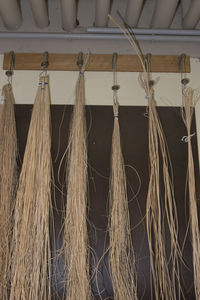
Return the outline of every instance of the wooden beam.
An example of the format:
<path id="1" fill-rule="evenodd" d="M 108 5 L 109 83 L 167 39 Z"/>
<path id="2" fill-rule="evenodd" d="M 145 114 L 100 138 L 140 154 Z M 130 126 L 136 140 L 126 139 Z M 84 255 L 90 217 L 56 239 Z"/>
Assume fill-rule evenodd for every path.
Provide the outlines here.
<path id="1" fill-rule="evenodd" d="M 77 54 L 49 54 L 49 63 L 48 70 L 63 71 L 77 71 L 78 69 L 76 62 L 77 62 Z M 179 66 L 179 56 L 170 56 L 164 55 L 160 56 L 156 55 L 152 55 L 151 60 L 151 72 L 163 72 L 180 73 Z M 15 53 L 15 63 L 14 70 L 41 70 L 41 63 L 43 60 L 43 54 L 23 53 Z M 112 71 L 112 54 L 91 54 L 90 61 L 86 71 Z M 141 72 L 142 70 L 140 62 L 136 55 L 118 55 L 117 62 L 117 70 L 120 72 Z M 3 69 L 5 70 L 9 70 L 9 54 L 5 52 L 4 56 Z M 190 74 L 190 59 L 187 55 L 185 62 L 185 72 Z"/>

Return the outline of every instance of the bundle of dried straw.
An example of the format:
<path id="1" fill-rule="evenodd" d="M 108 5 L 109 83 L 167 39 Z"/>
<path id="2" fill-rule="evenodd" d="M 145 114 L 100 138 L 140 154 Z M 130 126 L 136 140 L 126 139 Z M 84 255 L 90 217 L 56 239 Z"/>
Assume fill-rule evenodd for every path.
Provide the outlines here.
<path id="1" fill-rule="evenodd" d="M 17 182 L 17 164 L 16 160 L 17 156 L 17 142 L 16 129 L 14 107 L 14 97 L 11 84 L 8 84 L 3 87 L 2 92 L 2 102 L 0 105 L 0 299 L 5 300 L 9 299 L 9 292 L 10 272 L 11 262 L 10 264 L 12 229 L 12 221 L 15 199 L 16 186 Z"/>
<path id="2" fill-rule="evenodd" d="M 110 215 L 109 220 L 109 227 L 108 227 L 110 239 L 109 250 L 109 258 L 110 270 L 114 295 L 114 299 L 119 300 L 127 299 L 128 300 L 137 300 L 137 295 L 136 276 L 134 252 L 131 237 L 131 233 L 129 211 L 128 204 L 125 169 L 120 140 L 120 131 L 118 117 L 118 103 L 116 100 L 113 105 L 114 113 L 114 124 L 112 140 L 111 161 L 110 187 L 109 196 Z"/>
<path id="3" fill-rule="evenodd" d="M 150 179 L 147 198 L 146 209 L 146 221 L 148 240 L 150 252 L 151 274 L 152 272 L 154 291 L 156 299 L 180 299 L 181 293 L 179 265 L 180 248 L 178 242 L 178 220 L 172 180 L 170 176 L 170 161 L 167 150 L 167 147 L 161 124 L 156 109 L 156 102 L 153 95 L 153 90 L 151 89 L 149 101 L 149 147 L 150 169 Z M 170 243 L 166 245 L 165 234 L 168 230 L 170 237 Z M 144 87 L 147 82 L 140 78 L 141 85 Z M 167 258 L 166 247 L 170 247 L 170 253 Z M 163 182 L 163 190 L 160 189 L 161 182 Z M 171 263 L 171 272 L 169 269 L 169 263 Z"/>
<path id="4" fill-rule="evenodd" d="M 50 299 L 50 248 L 49 225 L 49 221 L 51 209 L 51 155 L 50 150 L 51 146 L 50 127 L 50 107 L 49 80 L 47 76 L 41 77 L 32 113 L 22 168 L 20 175 L 17 193 L 14 220 L 13 249 L 12 260 L 12 272 L 10 300 L 16 299 L 19 300 L 31 300 L 36 299 L 41 300 Z"/>
<path id="5" fill-rule="evenodd" d="M 83 62 L 76 85 L 76 96 L 74 109 L 70 126 L 70 130 L 69 143 L 66 152 L 68 155 L 66 184 L 67 184 L 67 199 L 65 219 L 64 230 L 64 242 L 63 247 L 65 255 L 67 279 L 67 300 L 85 300 L 92 299 L 92 294 L 90 286 L 89 271 L 89 252 L 87 226 L 87 156 L 86 135 L 85 102 L 84 72 L 88 63 L 89 58 L 89 54 L 86 54 L 83 59 Z"/>
<path id="6" fill-rule="evenodd" d="M 134 36 L 126 24 L 124 29 L 110 16 L 109 17 L 123 32 L 136 52 L 143 68 L 143 72 L 139 77 L 139 82 L 145 91 L 149 109 L 149 147 L 150 169 L 150 179 L 147 198 L 146 211 L 146 222 L 147 232 L 150 254 L 150 259 L 152 279 L 155 297 L 158 300 L 163 299 L 171 299 L 175 300 L 180 299 L 182 292 L 180 284 L 179 259 L 181 257 L 181 253 L 178 241 L 178 221 L 176 205 L 174 196 L 171 165 L 166 142 L 157 111 L 152 82 L 150 79 L 150 75 L 148 65 Z M 166 245 L 165 240 L 165 234 L 168 230 L 170 237 L 170 244 Z M 166 246 L 170 247 L 170 253 L 167 257 Z M 163 184 L 163 189 L 161 192 L 161 177 Z M 169 270 L 169 264 L 171 264 L 171 270 Z"/>
<path id="7" fill-rule="evenodd" d="M 198 219 L 197 204 L 196 192 L 195 183 L 195 176 L 193 154 L 192 150 L 191 137 L 190 139 L 191 133 L 191 125 L 194 113 L 195 106 L 200 97 L 198 92 L 197 92 L 191 88 L 183 88 L 183 100 L 182 107 L 181 111 L 183 120 L 185 124 L 187 131 L 188 139 L 187 144 L 188 142 L 188 168 L 187 181 L 189 193 L 189 211 L 190 219 L 189 217 L 191 235 L 192 237 L 193 262 L 194 284 L 196 299 L 200 299 L 200 242 L 199 223 Z"/>

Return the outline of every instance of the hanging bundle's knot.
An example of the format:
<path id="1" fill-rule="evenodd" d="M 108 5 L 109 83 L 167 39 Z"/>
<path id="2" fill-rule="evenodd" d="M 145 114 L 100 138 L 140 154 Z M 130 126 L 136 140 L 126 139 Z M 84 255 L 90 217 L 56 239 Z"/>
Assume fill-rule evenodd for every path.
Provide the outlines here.
<path id="1" fill-rule="evenodd" d="M 189 79 L 188 78 L 185 78 L 181 79 L 181 81 L 182 85 L 186 86 L 189 82 Z"/>
<path id="2" fill-rule="evenodd" d="M 152 88 L 155 82 L 153 81 L 155 80 L 149 80 L 149 87 Z"/>
<path id="3" fill-rule="evenodd" d="M 41 87 L 41 89 L 45 89 L 45 87 L 48 83 L 49 81 L 49 77 L 47 76 L 44 76 L 40 77 L 39 87 L 40 85 Z"/>
<path id="4" fill-rule="evenodd" d="M 145 97 L 148 101 L 152 100 L 153 94 L 151 91 L 148 95 L 147 93 Z"/>
<path id="5" fill-rule="evenodd" d="M 120 85 L 113 85 L 112 88 L 113 91 L 116 91 L 120 89 Z"/>
<path id="6" fill-rule="evenodd" d="M 120 103 L 116 102 L 113 104 L 113 108 L 114 118 L 118 119 L 119 114 L 118 107 L 119 109 L 119 104 Z"/>

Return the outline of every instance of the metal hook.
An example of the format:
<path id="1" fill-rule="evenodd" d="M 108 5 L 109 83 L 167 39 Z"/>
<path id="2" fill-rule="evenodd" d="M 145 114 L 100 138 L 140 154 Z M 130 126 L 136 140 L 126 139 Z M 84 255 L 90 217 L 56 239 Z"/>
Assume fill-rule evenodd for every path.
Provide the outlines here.
<path id="1" fill-rule="evenodd" d="M 83 52 L 80 52 L 78 55 L 77 61 L 77 65 L 79 69 L 80 71 L 83 65 Z"/>
<path id="2" fill-rule="evenodd" d="M 44 70 L 45 69 L 49 66 L 49 55 L 47 51 L 43 53 L 43 60 L 41 64 L 41 66 Z"/>
<path id="3" fill-rule="evenodd" d="M 117 62 L 118 53 L 116 52 L 114 52 L 112 56 L 112 70 L 115 71 L 116 70 Z"/>
<path id="4" fill-rule="evenodd" d="M 184 54 L 181 54 L 178 58 L 178 66 L 180 71 L 185 73 L 185 66 L 186 54 L 182 53 Z"/>
<path id="5" fill-rule="evenodd" d="M 180 55 L 178 59 L 178 65 L 179 69 L 182 74 L 184 73 L 185 75 L 186 71 L 186 53 L 185 55 L 184 53 Z M 189 79 L 185 77 L 181 79 L 181 83 L 185 86 L 189 83 Z"/>
<path id="6" fill-rule="evenodd" d="M 153 54 L 149 53 L 145 55 L 145 59 L 144 63 L 145 61 L 145 66 L 148 73 L 150 72 L 151 68 L 151 61 L 152 55 Z M 149 87 L 152 88 L 154 84 L 154 80 L 150 79 L 149 80 Z"/>
<path id="7" fill-rule="evenodd" d="M 15 63 L 15 55 L 14 51 L 10 51 L 9 54 L 10 59 L 9 64 L 9 70 L 7 70 L 5 74 L 6 74 L 7 77 L 11 77 L 13 74 L 13 70 Z"/>
<path id="8" fill-rule="evenodd" d="M 118 55 L 115 51 L 112 56 L 112 67 L 114 79 L 113 78 L 114 82 L 114 86 L 113 84 L 112 89 L 114 91 L 116 91 L 120 89 L 120 85 L 116 84 L 115 84 L 117 80 L 116 74 L 117 66 L 117 59 Z"/>

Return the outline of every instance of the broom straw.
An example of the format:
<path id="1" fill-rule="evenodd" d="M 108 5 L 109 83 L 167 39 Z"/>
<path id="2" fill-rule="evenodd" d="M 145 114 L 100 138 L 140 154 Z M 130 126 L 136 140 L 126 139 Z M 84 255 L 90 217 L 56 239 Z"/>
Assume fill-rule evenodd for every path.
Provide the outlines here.
<path id="1" fill-rule="evenodd" d="M 150 76 L 148 63 L 145 60 L 135 39 L 128 28 L 123 28 L 109 15 L 110 20 L 117 25 L 122 31 L 129 41 L 131 45 L 135 50 L 138 56 L 144 72 L 139 77 L 140 85 L 144 88 L 148 102 L 149 110 L 149 146 L 150 168 L 150 179 L 146 207 L 146 220 L 147 234 L 150 252 L 150 260 L 153 288 L 154 286 L 154 293 L 157 300 L 164 299 L 180 299 L 182 292 L 180 284 L 179 259 L 181 256 L 181 252 L 178 241 L 178 220 L 173 188 L 173 184 L 170 173 L 172 174 L 171 165 L 166 142 L 156 108 L 156 102 L 154 96 L 153 86 L 150 83 Z M 168 259 L 167 257 L 165 243 L 165 232 L 164 215 L 166 216 L 168 229 L 170 236 L 170 254 Z M 162 192 L 160 188 L 161 173 L 162 171 L 164 188 L 163 197 L 160 196 Z M 171 271 L 170 273 L 168 266 L 171 261 Z M 162 163 L 162 167 L 160 171 L 160 161 Z M 162 201 L 164 201 L 164 208 L 162 208 Z"/>
<path id="2" fill-rule="evenodd" d="M 50 260 L 51 256 L 50 251 L 49 222 L 51 207 L 51 190 L 50 186 L 51 176 L 51 158 L 50 149 L 51 145 L 50 128 L 50 98 L 48 80 L 47 76 L 41 77 L 32 113 L 22 168 L 19 180 L 19 185 L 16 199 L 13 248 L 12 263 L 12 275 L 10 300 L 31 300 L 35 299 L 42 300 L 50 299 Z"/>
<path id="3" fill-rule="evenodd" d="M 10 257 L 12 230 L 12 219 L 14 207 L 14 202 L 16 189 L 17 179 L 17 164 L 16 160 L 17 156 L 17 142 L 16 129 L 14 109 L 14 97 L 11 84 L 8 84 L 3 87 L 2 92 L 2 99 L 3 103 L 0 106 L 0 299 L 4 300 L 8 300 L 9 298 L 10 264 Z"/>
<path id="4" fill-rule="evenodd" d="M 194 113 L 195 105 L 199 99 L 199 95 L 191 88 L 183 88 L 183 102 L 181 111 L 183 120 L 185 124 L 187 130 L 188 138 L 188 172 L 187 181 L 189 193 L 189 210 L 190 220 L 189 218 L 192 240 L 193 262 L 194 282 L 194 286 L 196 298 L 198 300 L 200 299 L 200 242 L 199 223 L 198 219 L 197 206 L 197 201 L 195 183 L 194 161 L 193 156 L 191 140 L 190 136 L 191 134 L 191 125 Z"/>
<path id="5" fill-rule="evenodd" d="M 135 260 L 131 237 L 130 218 L 129 213 L 127 192 L 125 168 L 120 139 L 120 132 L 118 116 L 118 101 L 117 90 L 119 87 L 117 83 L 115 67 L 114 66 L 114 71 L 113 99 L 114 125 L 112 138 L 111 161 L 111 171 L 110 178 L 109 199 L 110 212 L 109 229 L 109 234 L 110 238 L 109 253 L 110 269 L 115 300 L 133 300 L 137 299 Z"/>
<path id="6" fill-rule="evenodd" d="M 85 102 L 84 72 L 89 60 L 89 54 L 86 54 L 83 59 L 83 65 L 81 66 L 79 76 L 76 85 L 76 96 L 74 109 L 70 126 L 70 130 L 69 143 L 66 151 L 68 151 L 67 176 L 66 180 L 67 188 L 67 199 L 64 229 L 64 250 L 66 262 L 67 284 L 67 291 L 66 300 L 88 300 L 92 298 L 92 294 L 90 286 L 89 271 L 89 252 L 87 226 L 87 154 L 86 135 Z"/>

